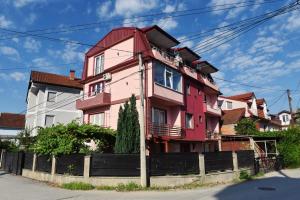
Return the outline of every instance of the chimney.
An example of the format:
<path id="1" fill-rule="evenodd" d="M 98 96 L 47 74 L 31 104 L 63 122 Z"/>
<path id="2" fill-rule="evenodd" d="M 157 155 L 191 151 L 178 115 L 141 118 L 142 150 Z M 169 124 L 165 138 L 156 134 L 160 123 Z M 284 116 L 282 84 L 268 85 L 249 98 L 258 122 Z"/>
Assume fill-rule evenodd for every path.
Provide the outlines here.
<path id="1" fill-rule="evenodd" d="M 75 70 L 70 70 L 69 76 L 70 80 L 74 80 L 75 78 Z"/>

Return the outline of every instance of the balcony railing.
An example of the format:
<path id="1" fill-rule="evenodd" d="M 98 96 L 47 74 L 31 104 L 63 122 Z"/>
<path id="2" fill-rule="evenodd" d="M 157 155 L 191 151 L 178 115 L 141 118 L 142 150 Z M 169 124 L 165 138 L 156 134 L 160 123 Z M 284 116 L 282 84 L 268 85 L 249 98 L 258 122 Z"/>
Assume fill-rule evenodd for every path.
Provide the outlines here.
<path id="1" fill-rule="evenodd" d="M 155 137 L 164 137 L 162 136 L 171 137 L 183 137 L 183 131 L 181 127 L 177 126 L 172 126 L 169 124 L 163 124 L 151 123 L 149 126 L 150 134 L 154 136 Z"/>
<path id="2" fill-rule="evenodd" d="M 206 85 L 216 90 L 219 90 L 219 88 L 214 81 L 215 80 L 210 79 L 210 78 L 203 74 L 200 75 L 202 76 L 200 76 L 202 80 L 203 80 Z"/>
<path id="3" fill-rule="evenodd" d="M 76 102 L 76 108 L 80 110 L 84 110 L 100 106 L 110 105 L 111 101 L 111 95 L 110 93 L 102 92 L 103 93 L 99 93 L 92 97 L 90 97 L 86 99 L 78 99 Z"/>
<path id="4" fill-rule="evenodd" d="M 219 139 L 219 133 L 213 131 L 207 130 L 206 133 L 206 139 L 214 140 Z"/>

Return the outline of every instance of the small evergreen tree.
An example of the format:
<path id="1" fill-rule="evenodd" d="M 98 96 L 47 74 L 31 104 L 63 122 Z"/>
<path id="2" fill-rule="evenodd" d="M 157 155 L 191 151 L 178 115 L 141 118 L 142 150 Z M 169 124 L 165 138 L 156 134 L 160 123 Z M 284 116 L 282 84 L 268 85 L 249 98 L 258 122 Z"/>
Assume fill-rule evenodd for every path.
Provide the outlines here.
<path id="1" fill-rule="evenodd" d="M 247 118 L 244 118 L 240 120 L 234 128 L 237 133 L 237 134 L 244 135 L 254 135 L 259 131 L 256 128 L 255 122 L 251 119 Z"/>
<path id="2" fill-rule="evenodd" d="M 117 137 L 115 147 L 115 152 L 118 153 L 138 153 L 139 151 L 139 145 L 140 129 L 139 125 L 138 112 L 136 106 L 136 99 L 134 95 L 132 95 L 130 99 L 130 105 L 127 101 L 126 103 L 125 101 L 124 108 L 120 107 L 119 112 L 118 124 L 117 131 Z"/>

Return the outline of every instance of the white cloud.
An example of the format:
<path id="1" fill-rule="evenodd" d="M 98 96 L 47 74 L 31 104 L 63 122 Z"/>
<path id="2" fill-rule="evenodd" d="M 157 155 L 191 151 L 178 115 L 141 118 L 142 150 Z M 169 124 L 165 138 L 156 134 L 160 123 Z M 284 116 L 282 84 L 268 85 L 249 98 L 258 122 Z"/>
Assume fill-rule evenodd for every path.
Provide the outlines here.
<path id="1" fill-rule="evenodd" d="M 126 18 L 125 20 L 124 18 L 123 25 L 124 26 L 128 27 L 132 26 L 142 28 L 140 27 L 144 27 L 148 24 L 144 21 L 139 20 L 141 19 L 135 18 Z"/>
<path id="2" fill-rule="evenodd" d="M 13 2 L 15 7 L 19 8 L 29 5 L 33 3 L 42 3 L 46 1 L 44 0 L 14 0 Z"/>
<path id="3" fill-rule="evenodd" d="M 178 22 L 172 17 L 167 17 L 169 18 L 164 18 L 157 21 L 157 22 L 155 23 L 163 29 L 167 31 L 171 30 L 177 27 L 178 26 Z"/>
<path id="4" fill-rule="evenodd" d="M 51 65 L 51 62 L 50 64 L 49 59 L 47 59 L 40 57 L 41 58 L 36 58 L 32 60 L 33 65 L 36 66 L 40 66 L 38 67 L 46 66 L 44 67 Z"/>
<path id="5" fill-rule="evenodd" d="M 16 81 L 21 81 L 26 79 L 26 74 L 21 72 L 14 72 L 9 74 L 10 78 Z"/>
<path id="6" fill-rule="evenodd" d="M 30 13 L 29 15 L 25 20 L 26 23 L 31 25 L 32 24 L 36 21 L 37 17 L 35 13 Z"/>
<path id="7" fill-rule="evenodd" d="M 38 41 L 32 38 L 26 38 L 26 39 L 24 43 L 24 48 L 25 48 L 27 52 L 38 52 L 41 47 L 41 43 Z"/>
<path id="8" fill-rule="evenodd" d="M 97 8 L 96 12 L 99 17 L 108 17 L 112 16 L 113 9 L 112 6 L 112 1 L 107 1 L 103 3 Z"/>
<path id="9" fill-rule="evenodd" d="M 176 5 L 175 4 L 169 5 L 171 4 L 167 4 L 165 8 L 164 7 L 163 12 L 168 13 L 174 12 L 176 9 Z"/>
<path id="10" fill-rule="evenodd" d="M 262 52 L 269 53 L 273 53 L 281 51 L 283 49 L 283 45 L 286 44 L 286 41 L 279 38 L 272 36 L 268 36 L 270 37 L 259 37 L 254 41 L 252 46 L 249 50 L 250 53 Z"/>
<path id="11" fill-rule="evenodd" d="M 8 20 L 5 16 L 1 15 L 0 18 L 0 27 L 4 28 L 8 28 L 9 27 L 13 24 L 12 21 Z"/>
<path id="12" fill-rule="evenodd" d="M 297 52 L 289 52 L 287 56 L 291 58 L 300 57 L 300 51 L 295 51 Z"/>
<path id="13" fill-rule="evenodd" d="M 10 58 L 14 60 L 18 60 L 20 57 L 20 56 L 19 52 L 15 49 L 11 47 L 5 46 L 1 46 L 0 49 L 0 53 L 3 55 L 9 56 Z"/>
<path id="14" fill-rule="evenodd" d="M 283 28 L 289 31 L 292 31 L 299 30 L 300 26 L 300 13 L 298 12 L 293 12 L 291 16 L 289 16 L 287 20 L 283 26 Z"/>
<path id="15" fill-rule="evenodd" d="M 84 53 L 77 49 L 81 46 L 74 44 L 66 44 L 64 48 L 65 49 L 59 50 L 48 50 L 49 55 L 53 56 L 55 58 L 61 59 L 65 62 L 82 62 L 84 59 Z"/>
<path id="16" fill-rule="evenodd" d="M 184 47 L 185 46 L 190 47 L 188 48 L 192 48 L 194 46 L 194 42 L 191 40 L 189 40 L 187 36 L 180 36 L 179 38 L 178 36 L 178 41 L 182 41 L 180 44 L 180 46 Z"/>

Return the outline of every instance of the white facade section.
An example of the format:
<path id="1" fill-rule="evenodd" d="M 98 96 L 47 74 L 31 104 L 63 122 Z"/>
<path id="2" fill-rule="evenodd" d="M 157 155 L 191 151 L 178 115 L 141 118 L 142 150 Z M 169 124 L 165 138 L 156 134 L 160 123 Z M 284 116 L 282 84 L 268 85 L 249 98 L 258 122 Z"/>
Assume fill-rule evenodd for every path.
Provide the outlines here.
<path id="1" fill-rule="evenodd" d="M 44 84 L 32 83 L 30 88 L 28 89 L 27 102 L 27 107 L 26 120 L 25 127 L 32 129 L 32 135 L 36 135 L 37 133 L 36 127 L 46 127 L 46 116 L 53 116 L 53 124 L 58 124 L 60 123 L 65 124 L 75 120 L 81 123 L 82 121 L 82 111 L 76 109 L 76 100 L 82 95 L 82 91 L 79 89 L 71 88 L 60 86 L 48 85 Z M 54 96 L 53 94 L 57 94 Z"/>

